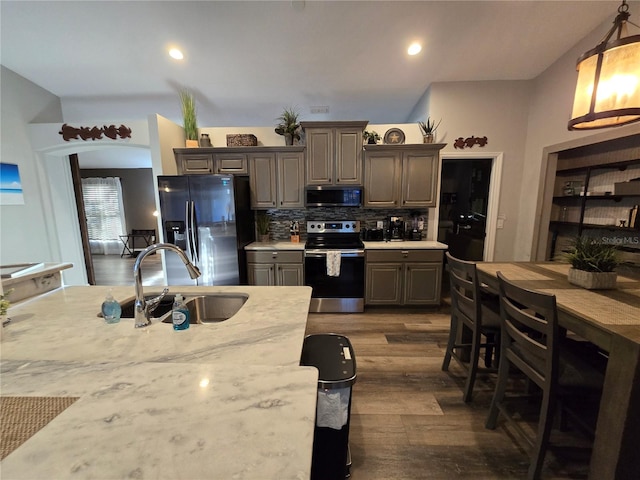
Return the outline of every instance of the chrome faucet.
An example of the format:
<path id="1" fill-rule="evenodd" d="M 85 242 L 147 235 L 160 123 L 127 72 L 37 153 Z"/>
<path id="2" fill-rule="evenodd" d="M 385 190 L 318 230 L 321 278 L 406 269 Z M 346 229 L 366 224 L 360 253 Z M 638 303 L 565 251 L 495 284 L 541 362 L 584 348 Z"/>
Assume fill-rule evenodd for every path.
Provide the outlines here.
<path id="1" fill-rule="evenodd" d="M 150 315 L 168 292 L 168 288 L 164 289 L 161 295 L 149 300 L 145 300 L 144 296 L 142 283 L 141 264 L 144 258 L 148 255 L 158 250 L 169 250 L 174 252 L 179 255 L 188 271 L 191 278 L 194 279 L 198 278 L 201 274 L 197 267 L 191 262 L 182 249 L 172 244 L 164 243 L 159 243 L 151 245 L 143 250 L 138 256 L 134 265 L 134 270 L 135 294 L 136 298 L 134 306 L 135 315 L 135 328 L 139 328 L 147 326 L 151 324 Z"/>

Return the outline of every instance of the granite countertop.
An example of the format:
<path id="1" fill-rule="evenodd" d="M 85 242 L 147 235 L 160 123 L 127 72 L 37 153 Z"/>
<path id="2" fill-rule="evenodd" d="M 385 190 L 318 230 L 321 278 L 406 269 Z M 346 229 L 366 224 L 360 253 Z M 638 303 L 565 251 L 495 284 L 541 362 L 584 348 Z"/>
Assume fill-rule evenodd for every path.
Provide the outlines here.
<path id="1" fill-rule="evenodd" d="M 304 251 L 304 242 L 302 241 L 298 243 L 287 241 L 272 241 L 270 242 L 255 242 L 251 243 L 244 248 L 247 250 L 254 250 L 258 251 L 263 250 L 295 250 Z"/>
<path id="2" fill-rule="evenodd" d="M 28 280 L 56 273 L 74 266 L 70 263 L 37 263 L 31 268 L 26 268 L 24 273 L 18 272 L 15 276 L 3 278 L 1 280 L 2 286 L 4 290 L 7 290 L 16 284 L 24 282 Z M 26 266 L 31 264 L 22 264 Z"/>
<path id="3" fill-rule="evenodd" d="M 81 398 L 1 462 L 3 478 L 179 478 L 300 479 L 309 478 L 317 388 L 317 369 L 298 366 L 312 289 L 305 287 L 241 287 L 171 287 L 172 293 L 232 292 L 249 294 L 245 305 L 233 318 L 217 324 L 193 325 L 186 331 L 173 331 L 171 324 L 156 322 L 144 329 L 134 329 L 132 319 L 122 319 L 119 324 L 107 325 L 97 314 L 109 287 L 66 287 L 16 305 L 10 309 L 11 323 L 2 330 L 2 396 L 69 396 Z M 114 297 L 120 301 L 133 297 L 133 287 L 112 287 Z"/>
<path id="4" fill-rule="evenodd" d="M 447 250 L 449 245 L 435 241 L 380 241 L 364 241 L 365 250 L 384 249 L 394 249 L 398 250 L 409 249 L 428 249 Z"/>
<path id="5" fill-rule="evenodd" d="M 435 249 L 446 250 L 449 248 L 446 244 L 434 241 L 410 241 L 388 242 L 382 241 L 378 242 L 374 241 L 364 241 L 365 249 Z M 284 241 L 275 241 L 271 242 L 254 242 L 246 246 L 246 250 L 304 250 L 304 242 L 295 243 Z"/>

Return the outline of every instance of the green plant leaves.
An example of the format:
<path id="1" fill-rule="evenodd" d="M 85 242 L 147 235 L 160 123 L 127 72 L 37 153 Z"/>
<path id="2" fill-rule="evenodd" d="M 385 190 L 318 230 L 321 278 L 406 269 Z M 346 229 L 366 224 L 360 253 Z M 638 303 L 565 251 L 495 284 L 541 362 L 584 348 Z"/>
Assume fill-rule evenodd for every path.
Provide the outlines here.
<path id="1" fill-rule="evenodd" d="M 590 272 L 612 272 L 619 263 L 617 249 L 613 244 L 604 243 L 595 239 L 586 237 L 578 237 L 573 240 L 571 250 L 565 257 L 574 268 Z"/>

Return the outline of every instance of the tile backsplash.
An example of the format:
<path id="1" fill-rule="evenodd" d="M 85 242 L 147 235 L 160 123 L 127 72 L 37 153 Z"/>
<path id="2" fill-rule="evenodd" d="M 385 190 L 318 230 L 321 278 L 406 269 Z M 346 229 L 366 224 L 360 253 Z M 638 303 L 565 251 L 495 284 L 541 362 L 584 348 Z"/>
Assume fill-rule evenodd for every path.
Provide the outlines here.
<path id="1" fill-rule="evenodd" d="M 385 221 L 385 228 L 387 216 L 402 216 L 406 221 L 410 220 L 412 215 L 416 213 L 424 218 L 424 224 L 426 229 L 428 214 L 428 209 L 417 210 L 411 209 L 371 209 L 340 207 L 321 207 L 317 208 L 297 209 L 288 210 L 282 209 L 265 210 L 270 220 L 270 240 L 285 241 L 290 239 L 289 229 L 291 221 L 299 221 L 302 242 L 306 239 L 306 222 L 317 220 L 359 220 L 362 228 L 376 228 L 376 222 L 380 220 Z M 424 231 L 423 238 L 427 235 Z"/>

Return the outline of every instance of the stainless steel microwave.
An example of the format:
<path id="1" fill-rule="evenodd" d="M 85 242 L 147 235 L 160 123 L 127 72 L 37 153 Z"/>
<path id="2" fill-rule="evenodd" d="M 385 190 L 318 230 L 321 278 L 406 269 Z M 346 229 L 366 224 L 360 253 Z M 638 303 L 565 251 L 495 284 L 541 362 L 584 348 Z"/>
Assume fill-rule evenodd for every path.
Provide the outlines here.
<path id="1" fill-rule="evenodd" d="M 308 207 L 324 207 L 328 206 L 351 207 L 360 207 L 362 204 L 362 187 L 358 186 L 310 186 L 305 188 L 305 205 Z"/>

